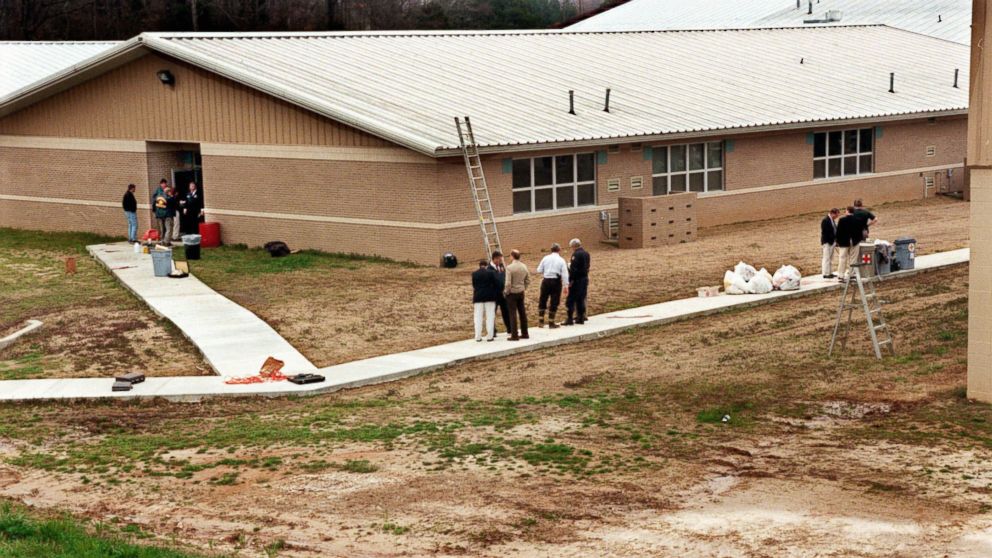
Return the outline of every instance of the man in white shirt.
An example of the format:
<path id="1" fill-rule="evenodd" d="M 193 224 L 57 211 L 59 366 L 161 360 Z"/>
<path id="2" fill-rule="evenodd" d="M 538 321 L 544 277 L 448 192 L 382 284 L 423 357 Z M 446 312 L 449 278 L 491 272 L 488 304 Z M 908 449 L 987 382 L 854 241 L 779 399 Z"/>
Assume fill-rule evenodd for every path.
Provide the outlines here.
<path id="1" fill-rule="evenodd" d="M 539 306 L 539 326 L 543 328 L 546 310 L 548 312 L 549 328 L 555 328 L 559 327 L 555 319 L 560 302 L 563 286 L 566 296 L 568 292 L 569 277 L 567 264 L 560 254 L 561 248 L 559 244 L 553 243 L 551 249 L 551 253 L 544 257 L 538 265 L 536 272 L 543 277 L 540 289 Z M 550 297 L 550 307 L 548 304 Z"/>

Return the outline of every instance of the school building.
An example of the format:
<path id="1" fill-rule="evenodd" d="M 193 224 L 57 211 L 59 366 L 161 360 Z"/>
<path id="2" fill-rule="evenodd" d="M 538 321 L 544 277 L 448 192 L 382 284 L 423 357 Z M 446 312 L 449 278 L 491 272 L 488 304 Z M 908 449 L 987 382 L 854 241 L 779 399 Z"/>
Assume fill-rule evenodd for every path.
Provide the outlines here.
<path id="1" fill-rule="evenodd" d="M 0 98 L 0 226 L 124 235 L 120 199 L 128 182 L 138 185 L 140 228 L 150 228 L 149 195 L 162 177 L 182 188 L 192 179 L 202 187 L 207 220 L 221 223 L 223 242 L 256 245 L 281 239 L 294 248 L 377 255 L 433 265 L 449 250 L 465 262 L 482 256 L 481 235 L 453 117 L 471 116 L 504 247 L 535 251 L 576 236 L 590 244 L 608 237 L 620 197 L 694 192 L 699 226 L 765 219 L 843 206 L 860 196 L 870 205 L 958 190 L 964 182 L 969 47 L 889 27 L 872 25 L 716 31 L 582 32 L 556 31 L 182 34 L 146 32 Z"/>

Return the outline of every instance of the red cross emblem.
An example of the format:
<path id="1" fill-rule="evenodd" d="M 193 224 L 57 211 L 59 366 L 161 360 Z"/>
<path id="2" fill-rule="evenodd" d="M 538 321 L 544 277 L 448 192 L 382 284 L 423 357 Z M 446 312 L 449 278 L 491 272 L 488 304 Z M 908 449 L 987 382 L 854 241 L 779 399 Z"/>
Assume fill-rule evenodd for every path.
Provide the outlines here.
<path id="1" fill-rule="evenodd" d="M 862 264 L 871 264 L 872 262 L 872 255 L 870 254 L 863 254 L 861 258 L 862 262 Z"/>

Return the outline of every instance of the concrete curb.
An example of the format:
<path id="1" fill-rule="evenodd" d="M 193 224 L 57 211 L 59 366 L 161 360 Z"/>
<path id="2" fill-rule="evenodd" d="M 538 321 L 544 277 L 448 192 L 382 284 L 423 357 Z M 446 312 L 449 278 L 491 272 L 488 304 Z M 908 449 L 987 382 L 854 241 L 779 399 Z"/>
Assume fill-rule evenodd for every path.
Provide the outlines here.
<path id="1" fill-rule="evenodd" d="M 11 345 L 22 337 L 34 332 L 42 327 L 43 323 L 40 320 L 27 320 L 27 325 L 23 328 L 7 336 L 0 339 L 0 350 L 1 350 Z"/>

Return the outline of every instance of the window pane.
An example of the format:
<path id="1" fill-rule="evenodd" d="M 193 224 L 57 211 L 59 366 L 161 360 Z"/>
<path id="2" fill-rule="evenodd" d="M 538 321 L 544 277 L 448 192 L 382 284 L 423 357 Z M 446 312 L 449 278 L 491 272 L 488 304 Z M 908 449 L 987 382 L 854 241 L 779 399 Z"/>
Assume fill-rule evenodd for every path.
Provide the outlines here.
<path id="1" fill-rule="evenodd" d="M 834 158 L 832 159 L 828 159 L 828 177 L 832 177 L 841 176 L 841 158 Z"/>
<path id="2" fill-rule="evenodd" d="M 826 177 L 826 159 L 814 160 L 813 175 L 814 178 L 822 178 Z"/>
<path id="3" fill-rule="evenodd" d="M 686 145 L 670 146 L 670 172 L 677 172 L 684 171 L 686 167 Z"/>
<path id="4" fill-rule="evenodd" d="M 664 195 L 668 194 L 668 176 L 661 176 L 653 178 L 653 190 L 652 188 L 653 195 Z"/>
<path id="5" fill-rule="evenodd" d="M 540 157 L 534 159 L 534 186 L 549 185 L 552 183 L 552 157 Z"/>
<path id="6" fill-rule="evenodd" d="M 814 133 L 814 157 L 821 157 L 826 156 L 826 151 L 827 133 Z"/>
<path id="7" fill-rule="evenodd" d="M 722 157 L 722 149 L 723 145 L 722 142 L 712 142 L 708 144 L 707 164 L 707 168 L 720 168 L 723 166 Z"/>
<path id="8" fill-rule="evenodd" d="M 850 175 L 857 174 L 857 156 L 844 157 L 844 175 Z"/>
<path id="9" fill-rule="evenodd" d="M 574 179 L 574 170 L 573 165 L 574 157 L 570 155 L 569 155 L 555 157 L 556 173 L 555 179 L 557 184 L 573 183 Z"/>
<path id="10" fill-rule="evenodd" d="M 872 151 L 873 129 L 868 128 L 860 130 L 860 152 L 868 152 Z"/>
<path id="11" fill-rule="evenodd" d="M 591 153 L 577 155 L 578 175 L 578 181 L 591 181 L 595 179 L 595 154 Z"/>
<path id="12" fill-rule="evenodd" d="M 657 174 L 666 173 L 668 170 L 668 147 L 655 147 L 652 151 L 652 164 L 653 168 L 652 170 L 653 174 Z"/>
<path id="13" fill-rule="evenodd" d="M 695 192 L 704 192 L 704 180 L 705 180 L 703 172 L 698 172 L 696 173 L 689 173 L 689 185 L 690 191 Z"/>
<path id="14" fill-rule="evenodd" d="M 839 131 L 829 132 L 828 141 L 828 147 L 829 155 L 841 155 L 842 139 L 842 132 Z"/>
<path id="15" fill-rule="evenodd" d="M 531 186 L 530 169 L 531 159 L 515 159 L 513 162 L 513 188 L 527 188 Z"/>
<path id="16" fill-rule="evenodd" d="M 554 190 L 550 187 L 545 189 L 539 189 L 534 191 L 534 211 L 550 210 L 553 209 L 553 198 Z"/>
<path id="17" fill-rule="evenodd" d="M 557 209 L 574 207 L 574 186 L 556 187 Z"/>
<path id="18" fill-rule="evenodd" d="M 514 213 L 522 213 L 531 212 L 531 190 L 513 191 L 513 209 Z"/>
<path id="19" fill-rule="evenodd" d="M 723 189 L 722 178 L 722 172 L 720 169 L 715 171 L 709 171 L 707 177 L 707 191 L 714 191 Z"/>
<path id="20" fill-rule="evenodd" d="M 577 187 L 578 193 L 578 201 L 577 205 L 595 205 L 596 200 L 595 197 L 595 184 L 581 184 Z"/>
<path id="21" fill-rule="evenodd" d="M 693 144 L 689 145 L 689 170 L 700 170 L 704 168 L 705 144 Z"/>
<path id="22" fill-rule="evenodd" d="M 861 155 L 859 165 L 859 173 L 869 173 L 873 172 L 872 161 L 872 155 Z"/>
<path id="23" fill-rule="evenodd" d="M 682 192 L 686 191 L 686 174 L 678 174 L 670 176 L 670 185 L 671 183 L 670 192 Z"/>
<path id="24" fill-rule="evenodd" d="M 845 154 L 852 154 L 857 153 L 858 145 L 858 130 L 848 130 L 844 132 L 844 150 Z"/>

